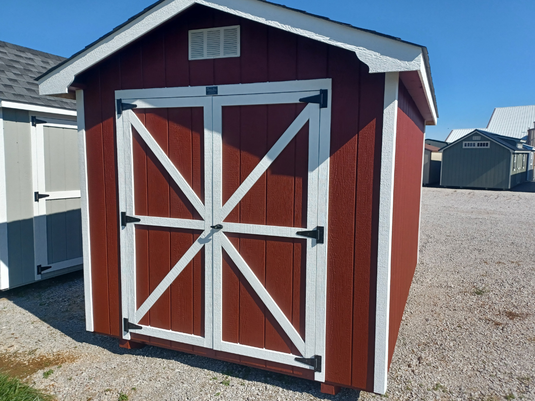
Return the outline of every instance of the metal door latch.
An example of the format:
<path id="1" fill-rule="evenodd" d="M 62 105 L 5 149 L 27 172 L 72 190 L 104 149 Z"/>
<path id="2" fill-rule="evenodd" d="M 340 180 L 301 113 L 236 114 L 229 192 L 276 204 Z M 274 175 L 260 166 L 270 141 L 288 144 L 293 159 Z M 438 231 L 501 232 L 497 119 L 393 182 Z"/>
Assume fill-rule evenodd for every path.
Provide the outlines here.
<path id="1" fill-rule="evenodd" d="M 311 358 L 307 358 L 297 357 L 296 356 L 295 361 L 308 365 L 313 367 L 315 372 L 321 372 L 322 370 L 322 357 L 318 355 L 316 355 Z"/>
<path id="2" fill-rule="evenodd" d="M 213 229 L 219 230 L 223 229 L 223 225 L 221 224 L 216 224 L 218 225 L 209 226 Z"/>

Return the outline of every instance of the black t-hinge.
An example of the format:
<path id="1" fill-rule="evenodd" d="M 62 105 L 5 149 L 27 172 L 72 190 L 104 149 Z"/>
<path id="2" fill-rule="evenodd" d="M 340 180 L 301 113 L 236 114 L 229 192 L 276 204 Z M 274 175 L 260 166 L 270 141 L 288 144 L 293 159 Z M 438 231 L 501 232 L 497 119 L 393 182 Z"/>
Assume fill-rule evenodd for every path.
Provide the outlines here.
<path id="1" fill-rule="evenodd" d="M 124 332 L 127 333 L 131 330 L 137 330 L 142 329 L 142 326 L 129 322 L 128 318 L 124 318 L 123 320 L 123 324 Z"/>
<path id="2" fill-rule="evenodd" d="M 47 266 L 37 265 L 37 274 L 40 275 L 45 271 L 50 269 L 53 267 L 51 266 Z"/>
<path id="3" fill-rule="evenodd" d="M 318 226 L 313 230 L 296 232 L 296 234 L 302 236 L 310 238 L 316 239 L 316 243 L 321 244 L 325 243 L 324 242 L 324 227 L 320 226 Z"/>
<path id="4" fill-rule="evenodd" d="M 319 94 L 299 99 L 300 102 L 309 103 L 314 103 L 319 104 L 320 108 L 327 108 L 328 102 L 328 90 L 324 89 L 322 89 Z"/>
<path id="5" fill-rule="evenodd" d="M 125 228 L 128 223 L 133 223 L 140 222 L 141 220 L 141 219 L 134 217 L 126 215 L 126 212 L 121 212 L 121 226 Z"/>
<path id="6" fill-rule="evenodd" d="M 40 199 L 46 198 L 50 196 L 49 194 L 41 194 L 38 192 L 34 192 L 34 200 L 35 202 L 39 202 Z"/>
<path id="7" fill-rule="evenodd" d="M 47 123 L 47 121 L 36 118 L 38 117 L 32 116 L 31 119 L 31 123 L 33 127 L 37 126 L 39 124 L 43 124 Z"/>
<path id="8" fill-rule="evenodd" d="M 297 357 L 296 356 L 295 361 L 308 365 L 313 367 L 315 372 L 321 372 L 322 370 L 322 357 L 318 355 L 316 355 L 311 358 L 307 358 Z"/>
<path id="9" fill-rule="evenodd" d="M 123 104 L 122 99 L 117 99 L 117 114 L 120 115 L 121 115 L 124 110 L 130 110 L 136 108 L 137 106 L 136 104 L 124 103 Z"/>

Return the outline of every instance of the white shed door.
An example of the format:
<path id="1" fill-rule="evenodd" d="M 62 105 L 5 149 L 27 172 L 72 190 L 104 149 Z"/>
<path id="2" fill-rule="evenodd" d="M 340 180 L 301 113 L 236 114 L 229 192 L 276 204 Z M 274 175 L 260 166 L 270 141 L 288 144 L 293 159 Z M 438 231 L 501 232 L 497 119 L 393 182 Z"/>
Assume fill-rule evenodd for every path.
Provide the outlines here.
<path id="1" fill-rule="evenodd" d="M 316 380 L 324 380 L 326 262 L 329 136 L 330 130 L 330 80 L 305 81 L 209 87 L 117 91 L 118 158 L 120 187 L 121 237 L 121 273 L 125 340 L 145 335 L 283 364 L 316 370 Z"/>
<path id="2" fill-rule="evenodd" d="M 78 134 L 75 122 L 45 118 L 34 117 L 32 119 L 32 138 L 34 193 L 34 246 L 36 269 L 36 280 L 40 279 L 43 274 L 47 274 L 82 264 L 81 196 L 78 152 Z"/>

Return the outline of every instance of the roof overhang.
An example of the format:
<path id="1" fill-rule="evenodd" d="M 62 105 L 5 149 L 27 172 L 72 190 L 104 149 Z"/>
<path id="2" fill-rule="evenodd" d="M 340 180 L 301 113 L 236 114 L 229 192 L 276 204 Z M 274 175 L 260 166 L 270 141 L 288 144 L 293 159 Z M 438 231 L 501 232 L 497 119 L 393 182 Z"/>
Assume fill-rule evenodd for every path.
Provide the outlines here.
<path id="1" fill-rule="evenodd" d="M 355 52 L 358 58 L 369 67 L 370 73 L 400 72 L 412 72 L 416 74 L 402 74 L 402 80 L 414 99 L 427 125 L 436 125 L 438 115 L 426 48 L 412 43 L 402 41 L 396 38 L 357 28 L 267 2 L 256 0 L 161 0 L 61 64 L 38 78 L 41 95 L 58 95 L 68 93 L 76 76 L 197 3 L 231 14 L 328 44 Z"/>
<path id="2" fill-rule="evenodd" d="M 0 108 L 5 108 L 21 110 L 40 113 L 55 114 L 66 116 L 76 116 L 77 114 L 76 110 L 63 109 L 46 106 L 30 104 L 23 103 L 3 100 L 0 100 Z"/>

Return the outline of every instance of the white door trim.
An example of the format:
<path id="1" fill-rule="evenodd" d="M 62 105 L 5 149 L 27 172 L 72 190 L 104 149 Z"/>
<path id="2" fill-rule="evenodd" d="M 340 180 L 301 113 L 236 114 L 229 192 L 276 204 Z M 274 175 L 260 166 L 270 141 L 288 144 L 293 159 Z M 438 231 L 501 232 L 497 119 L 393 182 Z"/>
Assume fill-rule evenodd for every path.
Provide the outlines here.
<path id="1" fill-rule="evenodd" d="M 4 122 L 2 106 L 0 108 L 0 290 L 8 289 L 9 288 L 8 247 L 7 212 L 6 176 L 5 153 Z"/>
<path id="2" fill-rule="evenodd" d="M 82 257 L 54 263 L 48 263 L 48 238 L 46 228 L 46 204 L 47 200 L 69 199 L 81 198 L 81 190 L 63 191 L 46 191 L 44 143 L 44 127 L 51 127 L 77 129 L 77 125 L 73 121 L 54 118 L 44 117 L 38 114 L 30 114 L 30 122 L 34 118 L 40 119 L 45 118 L 44 122 L 40 122 L 37 124 L 31 124 L 31 141 L 33 191 L 43 194 L 45 193 L 49 196 L 36 200 L 33 205 L 34 209 L 33 227 L 34 231 L 34 265 L 47 265 L 51 267 L 45 273 L 50 273 L 80 264 L 84 261 Z M 37 268 L 34 269 L 34 276 L 36 281 L 41 280 L 42 274 L 38 273 Z"/>

